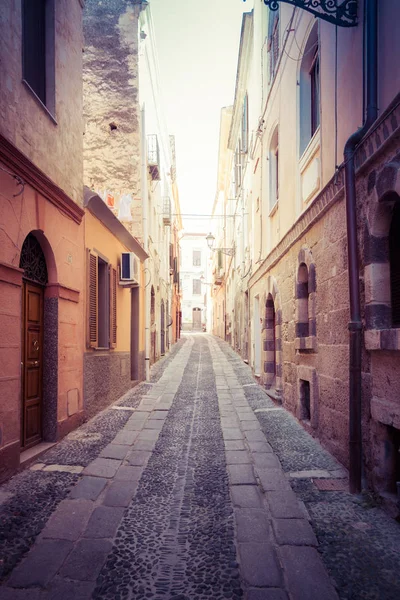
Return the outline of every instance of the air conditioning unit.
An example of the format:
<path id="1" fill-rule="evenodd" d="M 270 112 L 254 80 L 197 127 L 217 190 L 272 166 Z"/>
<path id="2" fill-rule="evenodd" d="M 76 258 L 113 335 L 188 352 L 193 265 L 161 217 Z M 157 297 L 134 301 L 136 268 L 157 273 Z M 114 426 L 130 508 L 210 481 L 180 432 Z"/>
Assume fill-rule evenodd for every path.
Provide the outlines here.
<path id="1" fill-rule="evenodd" d="M 139 261 L 133 252 L 125 252 L 121 254 L 120 285 L 139 285 Z"/>

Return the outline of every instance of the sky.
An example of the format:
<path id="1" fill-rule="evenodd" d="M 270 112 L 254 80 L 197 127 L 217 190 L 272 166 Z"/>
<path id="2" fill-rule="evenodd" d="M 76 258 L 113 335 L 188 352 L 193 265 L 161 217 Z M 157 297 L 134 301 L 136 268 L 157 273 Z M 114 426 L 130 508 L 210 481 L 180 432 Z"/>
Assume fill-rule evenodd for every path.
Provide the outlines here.
<path id="1" fill-rule="evenodd" d="M 153 20 L 160 71 L 160 80 L 166 120 L 170 134 L 175 135 L 178 186 L 182 214 L 211 214 L 216 190 L 220 111 L 222 107 L 233 105 L 242 16 L 242 13 L 252 9 L 254 0 L 158 0 L 149 0 Z M 189 221 L 184 217 L 184 229 L 206 230 L 208 222 L 198 219 Z"/>

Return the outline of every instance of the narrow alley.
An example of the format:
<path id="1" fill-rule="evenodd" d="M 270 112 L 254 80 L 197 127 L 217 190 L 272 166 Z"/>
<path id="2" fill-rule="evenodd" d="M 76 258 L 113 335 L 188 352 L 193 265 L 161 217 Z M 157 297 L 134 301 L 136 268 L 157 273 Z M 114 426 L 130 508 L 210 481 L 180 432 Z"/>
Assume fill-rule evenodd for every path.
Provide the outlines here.
<path id="1" fill-rule="evenodd" d="M 133 388 L 116 403 L 79 428 L 0 488 L 0 556 L 0 600 L 126 599 L 187 600 L 237 598 L 264 600 L 399 599 L 400 525 L 384 513 L 369 496 L 351 496 L 347 491 L 347 473 L 283 408 L 273 403 L 252 376 L 250 370 L 226 343 L 208 334 L 186 335 L 165 358 L 153 367 L 151 381 Z"/>

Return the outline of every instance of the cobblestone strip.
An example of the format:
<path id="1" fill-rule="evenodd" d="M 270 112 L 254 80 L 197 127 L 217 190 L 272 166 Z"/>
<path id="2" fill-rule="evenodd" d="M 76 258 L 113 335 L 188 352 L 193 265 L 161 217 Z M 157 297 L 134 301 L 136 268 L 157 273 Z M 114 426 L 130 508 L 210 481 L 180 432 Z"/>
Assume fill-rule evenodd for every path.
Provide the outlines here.
<path id="1" fill-rule="evenodd" d="M 190 354 L 190 344 L 185 344 L 157 382 L 143 398 L 125 425 L 101 452 L 83 471 L 83 475 L 66 499 L 61 502 L 53 513 L 25 559 L 15 568 L 5 586 L 0 587 L 0 599 L 32 598 L 32 588 L 41 588 L 40 600 L 55 600 L 75 598 L 90 599 L 98 575 L 112 549 L 114 537 L 126 510 L 137 490 L 140 478 L 157 440 L 179 385 Z"/>
<path id="2" fill-rule="evenodd" d="M 98 579 L 94 599 L 110 599 L 121 598 L 163 600 L 218 600 L 242 597 L 235 553 L 232 509 L 230 503 L 223 442 L 219 419 L 216 390 L 207 339 L 195 336 L 191 357 L 153 453 L 141 478 L 136 496 L 128 509 L 117 533 L 114 548 Z"/>
<path id="3" fill-rule="evenodd" d="M 246 399 L 243 384 L 238 381 L 232 366 L 228 361 L 215 340 L 210 338 L 210 345 L 216 379 L 217 389 L 230 483 L 230 489 L 235 512 L 236 536 L 241 576 L 245 583 L 245 596 L 247 600 L 277 599 L 305 600 L 337 600 L 338 597 L 326 572 L 316 547 L 317 541 L 308 520 L 304 505 L 298 501 L 284 473 L 278 460 L 261 429 L 257 418 Z"/>

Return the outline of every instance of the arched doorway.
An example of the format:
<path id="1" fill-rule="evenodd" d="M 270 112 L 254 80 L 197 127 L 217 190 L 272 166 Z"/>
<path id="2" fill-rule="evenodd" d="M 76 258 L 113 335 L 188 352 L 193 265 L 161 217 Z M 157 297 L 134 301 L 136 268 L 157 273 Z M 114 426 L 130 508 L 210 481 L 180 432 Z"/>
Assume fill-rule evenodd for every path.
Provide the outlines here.
<path id="1" fill-rule="evenodd" d="M 156 360 L 156 336 L 155 313 L 155 293 L 154 288 L 152 285 L 151 292 L 150 318 L 151 352 L 151 364 L 154 364 Z"/>
<path id="2" fill-rule="evenodd" d="M 164 302 L 162 299 L 161 304 L 161 351 L 161 355 L 165 355 L 165 313 Z"/>
<path id="3" fill-rule="evenodd" d="M 21 387 L 22 393 L 21 424 L 21 449 L 26 449 L 40 442 L 43 437 L 43 383 L 44 361 L 44 289 L 48 282 L 48 275 L 46 261 L 41 245 L 35 236 L 31 232 L 26 238 L 21 249 L 20 268 L 24 270 L 22 297 L 22 383 Z"/>
<path id="4" fill-rule="evenodd" d="M 265 359 L 264 365 L 265 383 L 267 389 L 275 387 L 277 370 L 276 349 L 276 319 L 274 301 L 271 294 L 268 294 L 265 307 L 264 351 Z"/>

